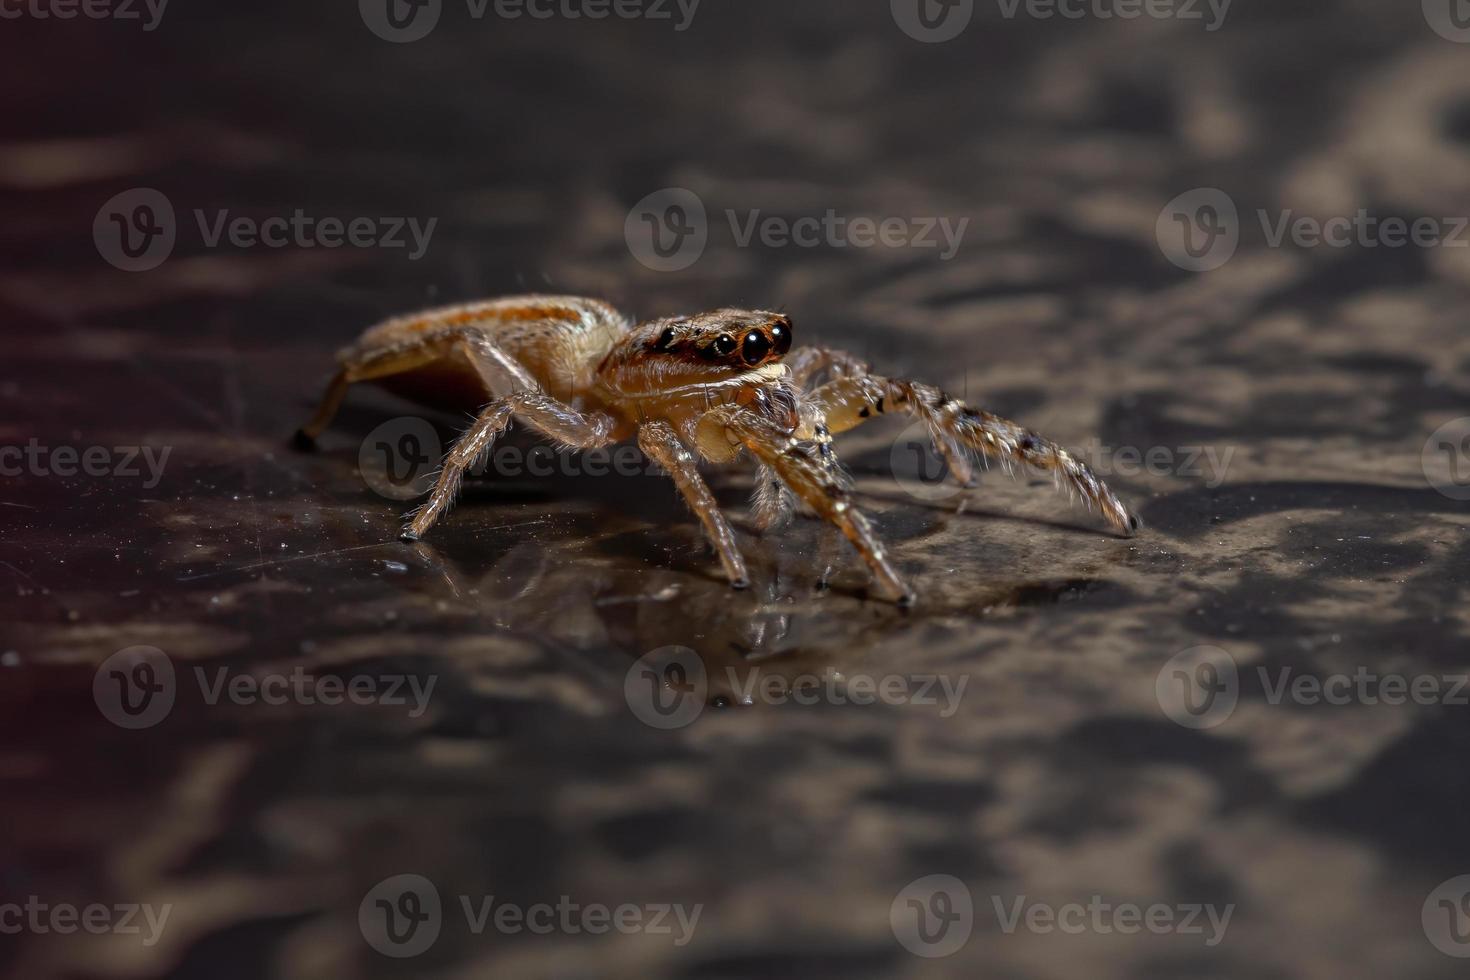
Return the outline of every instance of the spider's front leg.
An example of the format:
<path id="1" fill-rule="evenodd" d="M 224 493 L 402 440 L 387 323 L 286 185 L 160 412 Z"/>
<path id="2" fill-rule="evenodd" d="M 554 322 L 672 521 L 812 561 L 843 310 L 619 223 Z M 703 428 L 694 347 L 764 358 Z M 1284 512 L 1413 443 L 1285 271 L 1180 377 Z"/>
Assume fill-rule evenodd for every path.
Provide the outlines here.
<path id="1" fill-rule="evenodd" d="M 404 541 L 416 541 L 424 535 L 453 503 L 465 475 L 515 417 L 547 437 L 577 449 L 601 448 L 615 441 L 616 422 L 612 417 L 601 413 L 584 414 L 540 391 L 523 390 L 489 403 L 448 453 L 436 483 L 426 502 L 414 512 L 401 536 Z"/>
<path id="2" fill-rule="evenodd" d="M 1124 535 L 1130 535 L 1141 526 L 1138 518 L 1087 465 L 1065 449 L 1026 428 L 991 413 L 966 406 L 936 387 L 917 382 L 869 376 L 839 378 L 817 389 L 811 396 L 833 434 L 849 430 L 876 416 L 899 410 L 925 423 L 936 448 L 960 483 L 967 483 L 972 470 L 966 453 L 971 452 L 1009 464 L 1022 464 L 1052 473 L 1059 484 L 1079 493 L 1085 502 Z"/>
<path id="3" fill-rule="evenodd" d="M 853 545 L 872 571 L 880 595 L 903 605 L 912 604 L 914 597 L 889 561 L 867 518 L 856 508 L 841 481 L 805 443 L 759 414 L 732 405 L 714 408 L 701 419 L 698 429 L 701 445 L 708 441 L 718 450 L 720 443 L 732 437 L 752 453 L 787 485 L 820 517 L 834 524 Z"/>
<path id="4" fill-rule="evenodd" d="M 694 457 L 680 440 L 673 426 L 663 421 L 650 421 L 642 424 L 638 433 L 638 446 L 668 473 L 703 526 L 709 539 L 719 556 L 732 586 L 742 590 L 749 586 L 749 579 L 744 560 L 738 549 L 734 533 L 718 506 L 712 493 L 698 471 Z"/>

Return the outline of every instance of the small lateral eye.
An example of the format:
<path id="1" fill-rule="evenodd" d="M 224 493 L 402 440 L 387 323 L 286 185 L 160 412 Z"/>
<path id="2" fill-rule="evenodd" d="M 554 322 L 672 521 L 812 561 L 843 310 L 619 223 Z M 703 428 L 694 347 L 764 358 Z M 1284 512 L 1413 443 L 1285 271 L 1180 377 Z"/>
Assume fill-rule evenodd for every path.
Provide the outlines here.
<path id="1" fill-rule="evenodd" d="M 716 353 L 722 356 L 727 355 L 733 352 L 737 345 L 735 338 L 728 334 L 721 334 L 716 339 L 713 346 Z"/>
<path id="2" fill-rule="evenodd" d="M 655 344 L 655 349 L 662 351 L 667 351 L 674 341 L 675 334 L 673 328 L 666 328 L 659 336 Z"/>
<path id="3" fill-rule="evenodd" d="M 771 341 L 761 331 L 751 331 L 745 335 L 742 347 L 742 356 L 747 364 L 755 365 L 763 361 L 772 349 Z"/>
<path id="4" fill-rule="evenodd" d="M 778 322 L 769 328 L 775 351 L 778 356 L 783 356 L 789 351 L 792 344 L 792 331 L 787 323 Z"/>

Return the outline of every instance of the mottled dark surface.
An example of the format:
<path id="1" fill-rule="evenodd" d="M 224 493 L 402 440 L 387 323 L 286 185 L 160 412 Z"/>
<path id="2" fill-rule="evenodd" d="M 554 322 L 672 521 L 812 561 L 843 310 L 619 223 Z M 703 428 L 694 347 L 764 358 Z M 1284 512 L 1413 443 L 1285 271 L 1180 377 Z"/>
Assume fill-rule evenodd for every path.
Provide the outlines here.
<path id="1" fill-rule="evenodd" d="M 1 20 L 0 446 L 169 448 L 162 478 L 21 473 L 0 484 L 0 901 L 172 905 L 159 943 L 128 935 L 0 934 L 0 969 L 16 977 L 907 977 L 1448 980 L 1466 969 L 1428 941 L 1420 911 L 1436 886 L 1470 870 L 1470 707 L 1273 702 L 1260 674 L 1454 676 L 1468 671 L 1466 504 L 1432 489 L 1421 455 L 1431 431 L 1470 410 L 1469 248 L 1270 248 L 1254 212 L 1447 218 L 1470 214 L 1470 49 L 1432 32 L 1416 3 L 1238 1 L 1218 31 L 1183 21 L 1007 19 L 983 0 L 966 34 L 942 45 L 907 38 L 883 1 L 705 0 L 687 32 L 665 22 L 473 21 L 453 2 L 430 39 L 396 46 L 373 37 L 350 2 L 279 2 L 216 9 L 178 2 L 151 33 L 124 21 Z M 315 456 L 288 449 L 338 346 L 381 317 L 434 302 L 547 288 L 606 297 L 643 316 L 739 303 L 789 310 L 802 340 L 839 344 L 1020 419 L 1067 444 L 1170 450 L 1176 472 L 1109 476 L 1150 525 L 1136 540 L 1114 538 L 1039 481 L 989 473 L 964 507 L 912 500 L 890 473 L 898 423 L 873 424 L 842 442 L 860 492 L 922 601 L 911 614 L 866 600 L 864 570 L 810 520 L 765 539 L 741 530 L 757 588 L 732 594 L 667 482 L 655 476 L 481 479 L 425 545 L 393 541 L 400 504 L 370 491 L 357 469 L 367 433 L 413 408 L 359 389 Z M 954 260 L 917 248 L 737 248 L 723 211 L 972 219 Z M 281 214 L 439 218 L 430 250 L 207 248 L 189 214 L 196 208 L 261 218 Z M 457 910 L 461 893 L 507 901 L 703 905 L 691 943 L 660 935 L 472 935 Z M 1090 901 L 1235 906 L 1226 936 L 1005 932 L 994 909 L 1020 895 L 1052 907 Z M 206 704 L 195 668 L 436 681 L 429 707 Z M 739 704 L 726 668 L 780 678 L 939 675 L 967 687 L 953 715 L 927 705 Z M 688 270 L 660 274 L 634 260 L 623 233 L 630 207 L 668 185 L 696 190 L 712 213 L 709 250 Z M 358 905 L 378 881 L 404 873 L 432 879 L 447 906 L 441 938 L 417 960 L 379 956 L 359 932 Z M 174 255 L 151 272 L 121 273 L 100 258 L 91 227 L 104 201 L 135 186 L 162 190 L 181 216 Z M 1196 275 L 1166 261 L 1154 232 L 1167 201 L 1198 186 L 1228 191 L 1243 215 L 1241 250 L 1221 268 Z M 666 644 L 694 648 L 710 668 L 710 708 L 674 732 L 643 725 L 624 699 L 633 661 Z M 894 937 L 889 908 L 908 883 L 935 873 L 961 878 L 975 900 L 974 935 L 948 959 L 914 957 Z M 130 732 L 107 721 L 91 693 L 99 664 L 134 644 L 164 650 L 179 674 L 177 705 L 158 725 Z M 1202 731 L 1173 724 L 1160 708 L 1155 681 L 1173 656 L 1206 644 L 1239 663 L 1239 705 L 1225 723 Z M 738 514 L 749 482 L 736 470 L 716 482 Z M 1229 465 L 1178 472 L 1195 446 Z"/>

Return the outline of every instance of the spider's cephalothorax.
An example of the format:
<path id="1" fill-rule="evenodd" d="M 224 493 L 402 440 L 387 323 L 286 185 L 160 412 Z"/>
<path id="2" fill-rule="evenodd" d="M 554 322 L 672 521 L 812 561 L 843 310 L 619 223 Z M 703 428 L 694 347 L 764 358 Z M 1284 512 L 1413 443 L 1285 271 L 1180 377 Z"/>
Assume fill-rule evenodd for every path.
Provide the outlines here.
<path id="1" fill-rule="evenodd" d="M 748 586 L 747 571 L 733 532 L 697 469 L 698 457 L 722 463 L 748 451 L 762 468 L 755 498 L 758 523 L 768 528 L 786 511 L 793 496 L 840 529 L 868 564 L 883 597 L 906 603 L 914 598 L 888 560 L 865 516 L 853 505 L 832 446 L 832 436 L 885 413 L 901 413 L 922 421 L 954 478 L 968 485 L 977 456 L 1048 470 L 1125 534 L 1140 522 L 1085 464 L 1059 446 L 1013 423 L 963 404 L 930 385 L 878 376 L 853 355 L 818 347 L 800 349 L 789 357 L 794 328 L 784 313 L 729 309 L 635 324 L 604 302 L 579 297 L 525 296 L 432 310 L 383 322 L 339 354 L 339 368 L 315 417 L 300 432 L 308 444 L 329 425 L 351 383 L 370 380 L 430 404 L 479 410 L 477 418 L 447 456 L 434 488 L 402 532 L 406 541 L 420 538 L 452 504 L 464 475 L 514 419 L 565 445 L 587 450 L 635 437 L 642 450 L 668 472 L 706 530 L 734 587 Z"/>

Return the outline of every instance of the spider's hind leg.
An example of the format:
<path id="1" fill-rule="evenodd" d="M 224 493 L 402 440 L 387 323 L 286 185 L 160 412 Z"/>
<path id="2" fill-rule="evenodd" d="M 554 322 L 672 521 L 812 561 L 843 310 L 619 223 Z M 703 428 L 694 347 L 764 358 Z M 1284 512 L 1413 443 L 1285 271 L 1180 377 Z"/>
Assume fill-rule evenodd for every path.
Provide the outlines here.
<path id="1" fill-rule="evenodd" d="M 986 411 L 970 408 L 932 385 L 870 375 L 837 379 L 816 390 L 812 396 L 833 434 L 846 431 L 882 414 L 900 411 L 925 423 L 937 452 L 945 459 L 953 476 L 962 483 L 969 483 L 973 475 L 970 453 L 1006 464 L 1020 464 L 1052 473 L 1059 485 L 1078 493 L 1090 508 L 1100 513 L 1113 527 L 1127 536 L 1141 526 L 1139 519 L 1086 464 L 1065 449 L 1030 430 Z"/>
<path id="2" fill-rule="evenodd" d="M 329 382 L 319 406 L 311 419 L 297 430 L 294 436 L 294 445 L 298 450 L 309 451 L 315 448 L 317 440 L 335 417 L 340 408 L 352 381 L 348 369 L 344 367 L 338 370 Z"/>

